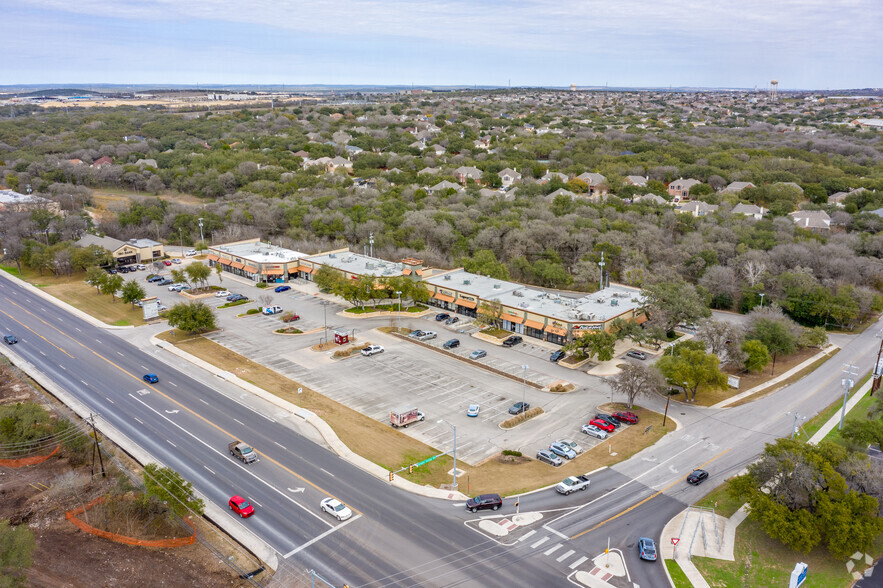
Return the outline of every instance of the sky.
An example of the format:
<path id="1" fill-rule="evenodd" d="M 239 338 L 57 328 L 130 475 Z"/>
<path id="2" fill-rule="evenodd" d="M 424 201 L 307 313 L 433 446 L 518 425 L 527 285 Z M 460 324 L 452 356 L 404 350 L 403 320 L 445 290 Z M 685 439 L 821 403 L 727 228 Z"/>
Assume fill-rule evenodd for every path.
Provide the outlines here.
<path id="1" fill-rule="evenodd" d="M 765 88 L 776 78 L 780 89 L 833 89 L 883 87 L 883 0 L 311 0 L 0 0 L 4 39 L 0 53 L 0 85 L 27 84 L 309 84 L 503 86 L 722 87 Z"/>

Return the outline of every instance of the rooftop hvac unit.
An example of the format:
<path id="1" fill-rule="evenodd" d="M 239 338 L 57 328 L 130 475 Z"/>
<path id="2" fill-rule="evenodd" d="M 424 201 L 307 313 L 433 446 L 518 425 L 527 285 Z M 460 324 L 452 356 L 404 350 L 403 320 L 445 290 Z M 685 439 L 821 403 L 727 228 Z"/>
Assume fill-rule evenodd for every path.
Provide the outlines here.
<path id="1" fill-rule="evenodd" d="M 527 301 L 519 303 L 519 307 L 526 309 L 529 308 L 529 305 Z"/>
<path id="2" fill-rule="evenodd" d="M 512 295 L 518 297 L 523 297 L 523 295 L 521 291 L 520 290 L 516 290 L 512 292 Z"/>
<path id="3" fill-rule="evenodd" d="M 611 299 L 610 301 L 610 305 L 613 306 L 617 306 L 619 305 L 619 301 L 616 299 Z"/>
<path id="4" fill-rule="evenodd" d="M 451 276 L 449 275 L 444 275 L 443 278 L 444 280 L 449 281 L 451 280 Z"/>
<path id="5" fill-rule="evenodd" d="M 336 258 L 336 254 L 334 253 L 330 253 L 329 256 L 329 258 L 334 259 Z"/>
<path id="6" fill-rule="evenodd" d="M 501 287 L 501 285 L 497 283 L 496 283 L 494 284 L 493 285 L 493 289 L 500 289 Z"/>
<path id="7" fill-rule="evenodd" d="M 366 262 L 365 266 L 367 270 L 368 269 L 374 269 L 375 265 L 374 263 L 370 262 Z M 346 261 L 345 259 L 344 261 Z"/>

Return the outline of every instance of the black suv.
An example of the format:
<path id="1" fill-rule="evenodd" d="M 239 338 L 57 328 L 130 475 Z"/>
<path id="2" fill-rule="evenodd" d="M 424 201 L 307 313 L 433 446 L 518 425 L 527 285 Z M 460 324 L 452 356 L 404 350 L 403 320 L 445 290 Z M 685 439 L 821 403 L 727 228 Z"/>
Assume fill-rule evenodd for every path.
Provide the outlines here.
<path id="1" fill-rule="evenodd" d="M 460 346 L 460 342 L 459 339 L 453 339 L 446 341 L 443 345 L 444 350 L 445 349 L 450 349 L 455 348 Z"/>
<path id="2" fill-rule="evenodd" d="M 439 321 L 444 321 L 450 318 L 450 315 L 447 313 L 440 313 L 435 316 L 435 320 L 441 322 Z"/>
<path id="3" fill-rule="evenodd" d="M 595 415 L 595 419 L 598 419 L 604 421 L 617 428 L 621 427 L 621 422 L 616 419 L 611 415 L 600 413 Z"/>
<path id="4" fill-rule="evenodd" d="M 556 362 L 556 363 L 562 359 L 566 356 L 566 352 L 562 350 L 557 350 L 550 355 L 550 361 L 552 362 Z"/>
<path id="5" fill-rule="evenodd" d="M 514 335 L 507 338 L 502 344 L 505 347 L 512 347 L 518 344 L 522 343 L 523 340 L 521 336 Z"/>
<path id="6" fill-rule="evenodd" d="M 469 499 L 466 503 L 466 509 L 474 513 L 479 510 L 485 509 L 498 510 L 502 505 L 502 498 L 497 494 L 483 494 Z"/>

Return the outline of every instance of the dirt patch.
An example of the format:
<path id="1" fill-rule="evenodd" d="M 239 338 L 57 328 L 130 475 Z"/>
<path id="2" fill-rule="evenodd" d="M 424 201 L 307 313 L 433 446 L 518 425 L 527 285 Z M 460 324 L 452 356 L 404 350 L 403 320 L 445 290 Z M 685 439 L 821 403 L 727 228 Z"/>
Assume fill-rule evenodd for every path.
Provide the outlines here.
<path id="1" fill-rule="evenodd" d="M 524 464 L 530 462 L 530 458 L 524 456 L 520 456 L 506 455 L 498 454 L 491 459 L 496 462 L 501 464 L 516 465 Z"/>

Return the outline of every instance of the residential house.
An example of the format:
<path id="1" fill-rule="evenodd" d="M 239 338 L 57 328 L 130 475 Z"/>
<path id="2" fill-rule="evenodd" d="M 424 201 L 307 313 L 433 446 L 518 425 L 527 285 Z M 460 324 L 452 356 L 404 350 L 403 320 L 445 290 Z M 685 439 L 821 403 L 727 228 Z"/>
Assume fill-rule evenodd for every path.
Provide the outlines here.
<path id="1" fill-rule="evenodd" d="M 691 187 L 702 183 L 698 180 L 690 178 L 688 179 L 680 178 L 669 183 L 667 189 L 668 194 L 673 197 L 675 202 L 682 200 L 689 199 L 689 194 Z"/>
<path id="2" fill-rule="evenodd" d="M 628 185 L 641 187 L 646 185 L 650 178 L 647 177 L 630 175 L 625 177 L 625 184 Z"/>
<path id="3" fill-rule="evenodd" d="M 50 200 L 30 194 L 26 195 L 10 190 L 0 190 L 0 210 L 4 210 L 18 212 L 26 212 L 35 209 L 46 209 L 56 214 L 60 214 L 60 206 L 58 202 Z"/>
<path id="4" fill-rule="evenodd" d="M 455 176 L 459 182 L 464 183 L 470 179 L 477 182 L 480 181 L 482 175 L 482 171 L 474 167 L 468 166 L 461 166 L 455 170 Z"/>
<path id="5" fill-rule="evenodd" d="M 767 210 L 761 207 L 751 204 L 740 203 L 735 205 L 731 211 L 734 214 L 740 214 L 751 217 L 757 220 L 762 219 Z"/>
<path id="6" fill-rule="evenodd" d="M 300 150 L 292 154 L 295 157 L 299 157 L 303 160 L 308 160 L 310 157 L 310 153 L 304 150 Z"/>
<path id="7" fill-rule="evenodd" d="M 347 159 L 338 156 L 331 159 L 326 165 L 326 170 L 332 173 L 342 168 L 346 171 L 352 171 L 353 165 L 351 161 Z"/>
<path id="8" fill-rule="evenodd" d="M 316 159 L 305 159 L 302 164 L 302 167 L 305 169 L 313 167 L 322 167 L 326 170 L 332 159 L 328 157 L 320 157 Z"/>
<path id="9" fill-rule="evenodd" d="M 82 160 L 78 159 L 74 158 L 76 159 L 71 159 L 67 160 L 68 163 L 74 165 L 83 165 L 84 163 Z"/>
<path id="10" fill-rule="evenodd" d="M 425 143 L 419 140 L 409 144 L 410 149 L 411 148 L 417 149 L 421 151 L 422 151 L 427 148 L 426 147 Z"/>
<path id="11" fill-rule="evenodd" d="M 516 171 L 509 168 L 507 168 L 497 173 L 502 182 L 503 187 L 507 188 L 516 182 L 521 180 L 522 177 L 520 173 Z"/>
<path id="12" fill-rule="evenodd" d="M 587 172 L 577 176 L 577 178 L 584 181 L 588 187 L 588 192 L 589 196 L 602 196 L 607 194 L 608 187 L 606 177 L 601 174 Z"/>
<path id="13" fill-rule="evenodd" d="M 441 167 L 426 167 L 417 172 L 417 175 L 438 175 L 441 171 Z"/>
<path id="14" fill-rule="evenodd" d="M 675 208 L 675 211 L 681 213 L 688 213 L 695 217 L 705 216 L 718 210 L 719 206 L 710 204 L 700 201 L 692 201 L 678 204 Z"/>
<path id="15" fill-rule="evenodd" d="M 580 198 L 580 196 L 573 192 L 563 188 L 560 188 L 543 197 L 546 201 L 551 202 L 559 195 L 566 196 L 572 199 Z"/>
<path id="16" fill-rule="evenodd" d="M 843 202 L 848 196 L 866 191 L 866 189 L 862 187 L 846 192 L 838 192 L 828 197 L 828 204 L 833 204 L 839 207 L 843 207 L 844 206 Z"/>
<path id="17" fill-rule="evenodd" d="M 142 169 L 146 167 L 158 168 L 158 165 L 155 159 L 140 159 L 134 164 Z"/>
<path id="18" fill-rule="evenodd" d="M 667 205 L 668 201 L 662 197 L 658 195 L 651 193 L 647 193 L 647 194 L 636 196 L 632 200 L 632 202 L 637 203 L 637 202 L 648 203 L 658 205 Z"/>
<path id="19" fill-rule="evenodd" d="M 437 144 L 431 146 L 431 148 L 435 153 L 436 156 L 440 156 L 447 152 L 444 146 Z"/>
<path id="20" fill-rule="evenodd" d="M 565 183 L 568 181 L 568 175 L 558 172 L 553 172 L 549 171 L 540 178 L 537 183 L 541 184 L 545 184 L 551 182 L 553 178 L 557 178 L 561 181 Z"/>
<path id="21" fill-rule="evenodd" d="M 444 180 L 431 187 L 426 188 L 426 191 L 430 194 L 436 194 L 449 189 L 453 189 L 459 192 L 463 191 L 463 187 L 447 180 Z"/>
<path id="22" fill-rule="evenodd" d="M 99 169 L 106 165 L 113 165 L 113 159 L 107 156 L 104 156 L 97 159 L 92 163 L 90 167 L 97 169 Z"/>
<path id="23" fill-rule="evenodd" d="M 736 194 L 747 188 L 755 188 L 756 186 L 749 182 L 744 182 L 739 181 L 731 183 L 722 190 L 721 191 L 722 194 Z"/>
<path id="24" fill-rule="evenodd" d="M 816 232 L 827 232 L 830 230 L 831 220 L 829 216 L 825 211 L 819 210 L 801 210 L 788 214 L 798 227 Z"/>
<path id="25" fill-rule="evenodd" d="M 773 185 L 778 186 L 794 188 L 801 194 L 805 193 L 804 192 L 803 188 L 798 184 L 794 182 L 778 182 Z"/>

